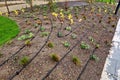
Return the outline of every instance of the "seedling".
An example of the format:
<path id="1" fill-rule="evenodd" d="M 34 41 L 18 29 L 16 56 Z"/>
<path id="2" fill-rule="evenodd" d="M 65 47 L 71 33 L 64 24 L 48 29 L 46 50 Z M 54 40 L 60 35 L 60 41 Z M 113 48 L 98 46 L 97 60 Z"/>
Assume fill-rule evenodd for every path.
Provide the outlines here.
<path id="1" fill-rule="evenodd" d="M 31 41 L 30 40 L 26 40 L 25 43 L 25 45 L 30 47 L 31 45 Z"/>
<path id="2" fill-rule="evenodd" d="M 74 56 L 73 55 L 72 60 L 75 65 L 80 65 L 81 62 L 78 57 Z"/>
<path id="3" fill-rule="evenodd" d="M 99 57 L 95 56 L 97 55 L 92 55 L 91 54 L 90 59 L 95 61 L 99 61 Z"/>
<path id="4" fill-rule="evenodd" d="M 25 29 L 25 34 L 29 34 L 31 31 L 27 29 L 26 31 Z"/>
<path id="5" fill-rule="evenodd" d="M 41 35 L 42 37 L 50 35 L 49 34 L 49 32 L 42 32 Z"/>
<path id="6" fill-rule="evenodd" d="M 83 42 L 80 44 L 81 49 L 89 49 L 91 47 L 89 45 Z"/>
<path id="7" fill-rule="evenodd" d="M 30 57 L 24 56 L 20 59 L 19 64 L 24 66 L 25 65 L 29 62 L 30 59 L 28 58 Z"/>
<path id="8" fill-rule="evenodd" d="M 37 19 L 36 24 L 40 25 L 42 23 L 39 19 L 38 21 Z"/>
<path id="9" fill-rule="evenodd" d="M 71 37 L 72 39 L 76 39 L 77 37 L 77 35 L 76 34 L 72 34 Z"/>
<path id="10" fill-rule="evenodd" d="M 14 42 L 11 40 L 6 43 L 9 45 Z"/>
<path id="11" fill-rule="evenodd" d="M 39 25 L 35 23 L 34 26 L 35 28 L 39 27 Z"/>
<path id="12" fill-rule="evenodd" d="M 63 35 L 62 32 L 58 32 L 57 36 L 60 37 L 64 36 Z"/>
<path id="13" fill-rule="evenodd" d="M 25 40 L 33 37 L 35 35 L 32 33 L 28 33 L 30 34 L 23 35 L 18 38 L 18 40 Z"/>
<path id="14" fill-rule="evenodd" d="M 45 27 L 41 26 L 43 27 L 40 27 L 40 31 L 43 31 L 41 32 L 45 31 Z"/>
<path id="15" fill-rule="evenodd" d="M 50 42 L 47 44 L 49 48 L 53 48 L 54 46 L 55 45 L 51 42 Z"/>
<path id="16" fill-rule="evenodd" d="M 98 44 L 95 45 L 97 49 L 98 48 L 101 46 Z"/>
<path id="17" fill-rule="evenodd" d="M 28 38 L 30 38 L 34 37 L 34 34 L 33 33 L 29 33 Z"/>
<path id="18" fill-rule="evenodd" d="M 94 42 L 94 39 L 90 36 L 88 37 L 91 42 Z"/>
<path id="19" fill-rule="evenodd" d="M 61 59 L 60 58 L 57 54 L 54 53 L 53 52 L 50 56 L 52 60 L 57 62 Z"/>
<path id="20" fill-rule="evenodd" d="M 3 55 L 2 52 L 1 54 L 0 52 L 0 59 Z"/>
<path id="21" fill-rule="evenodd" d="M 66 48 L 70 47 L 70 43 L 66 41 L 64 42 L 63 43 L 64 47 L 68 47 Z"/>
<path id="22" fill-rule="evenodd" d="M 65 30 L 70 31 L 71 31 L 71 27 L 69 26 L 65 28 Z"/>

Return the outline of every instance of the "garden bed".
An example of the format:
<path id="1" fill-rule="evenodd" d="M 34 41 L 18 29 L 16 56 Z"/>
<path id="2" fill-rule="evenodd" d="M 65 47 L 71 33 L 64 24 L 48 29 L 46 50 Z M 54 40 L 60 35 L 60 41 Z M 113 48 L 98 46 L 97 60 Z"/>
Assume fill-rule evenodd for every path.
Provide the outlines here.
<path id="1" fill-rule="evenodd" d="M 10 16 L 13 19 L 19 24 L 21 30 L 18 36 L 14 39 L 8 42 L 0 48 L 1 57 L 0 58 L 0 79 L 7 80 L 7 79 L 12 80 L 10 79 L 17 80 L 89 80 L 100 80 L 101 75 L 105 60 L 109 52 L 111 45 L 110 45 L 115 31 L 115 27 L 117 23 L 117 16 L 113 15 L 113 12 L 115 8 L 115 6 L 107 4 L 106 5 L 102 3 L 98 3 L 94 4 L 90 4 L 85 6 L 70 7 L 67 12 L 63 9 L 55 9 L 55 13 L 50 12 L 48 8 L 45 6 L 43 6 L 39 8 L 38 7 L 34 8 L 35 12 L 30 13 L 28 8 L 24 11 L 19 11 L 19 15 L 13 12 Z M 57 18 L 56 19 L 56 14 L 58 14 Z"/>

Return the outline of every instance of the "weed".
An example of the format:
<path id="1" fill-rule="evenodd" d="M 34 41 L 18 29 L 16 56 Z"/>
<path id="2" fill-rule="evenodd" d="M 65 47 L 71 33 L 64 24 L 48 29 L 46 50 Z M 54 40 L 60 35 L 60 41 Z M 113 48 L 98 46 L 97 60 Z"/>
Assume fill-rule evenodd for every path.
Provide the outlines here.
<path id="1" fill-rule="evenodd" d="M 25 65 L 29 62 L 30 59 L 28 58 L 30 57 L 24 56 L 20 59 L 19 64 L 24 66 Z"/>
<path id="2" fill-rule="evenodd" d="M 50 42 L 47 44 L 49 48 L 53 48 L 54 46 L 55 45 L 51 42 Z"/>
<path id="3" fill-rule="evenodd" d="M 57 54 L 54 53 L 53 52 L 50 56 L 52 60 L 57 62 L 61 59 L 60 58 Z"/>
<path id="4" fill-rule="evenodd" d="M 89 49 L 91 47 L 89 45 L 83 42 L 80 44 L 81 49 Z"/>
<path id="5" fill-rule="evenodd" d="M 73 55 L 72 60 L 75 65 L 80 65 L 81 62 L 78 57 L 74 56 Z"/>
<path id="6" fill-rule="evenodd" d="M 91 55 L 90 58 L 92 60 L 99 61 L 99 57 L 98 57 L 95 55 Z"/>

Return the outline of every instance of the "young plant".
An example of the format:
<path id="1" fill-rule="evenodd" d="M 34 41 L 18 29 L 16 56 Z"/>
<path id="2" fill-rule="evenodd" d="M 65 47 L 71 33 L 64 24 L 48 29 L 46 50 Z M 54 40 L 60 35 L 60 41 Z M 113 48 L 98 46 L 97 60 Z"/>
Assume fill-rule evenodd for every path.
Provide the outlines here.
<path id="1" fill-rule="evenodd" d="M 95 44 L 95 47 L 98 48 L 101 46 L 99 44 Z"/>
<path id="2" fill-rule="evenodd" d="M 25 29 L 25 34 L 29 34 L 31 31 L 27 29 L 26 31 Z"/>
<path id="3" fill-rule="evenodd" d="M 24 40 L 29 39 L 35 36 L 34 35 L 33 33 L 28 33 L 30 34 L 23 35 L 18 38 L 18 40 Z"/>
<path id="4" fill-rule="evenodd" d="M 60 60 L 60 56 L 54 53 L 50 54 L 51 59 L 54 61 L 58 62 Z"/>
<path id="5" fill-rule="evenodd" d="M 2 52 L 1 54 L 0 52 L 0 59 L 3 55 Z"/>
<path id="6" fill-rule="evenodd" d="M 70 31 L 71 31 L 72 28 L 69 26 L 65 28 L 65 30 Z"/>
<path id="7" fill-rule="evenodd" d="M 62 37 L 63 36 L 62 32 L 58 32 L 57 35 L 58 37 Z"/>
<path id="8" fill-rule="evenodd" d="M 19 64 L 24 66 L 25 65 L 29 62 L 30 59 L 28 58 L 30 57 L 24 56 L 20 59 Z"/>
<path id="9" fill-rule="evenodd" d="M 89 49 L 91 47 L 89 45 L 83 42 L 80 44 L 81 49 Z"/>
<path id="10" fill-rule="evenodd" d="M 49 34 L 49 32 L 42 32 L 41 35 L 42 37 L 50 35 Z"/>
<path id="11" fill-rule="evenodd" d="M 36 24 L 41 25 L 42 24 L 41 20 L 37 20 L 36 23 Z"/>
<path id="12" fill-rule="evenodd" d="M 34 37 L 34 34 L 33 33 L 29 33 L 28 38 L 28 39 Z"/>
<path id="13" fill-rule="evenodd" d="M 76 34 L 72 34 L 71 37 L 72 39 L 76 39 L 77 37 L 77 35 Z"/>
<path id="14" fill-rule="evenodd" d="M 90 36 L 88 37 L 91 42 L 95 42 L 94 41 L 93 37 Z"/>
<path id="15" fill-rule="evenodd" d="M 45 27 L 41 26 L 40 29 L 40 31 L 43 31 L 41 32 L 45 31 Z"/>
<path id="16" fill-rule="evenodd" d="M 51 42 L 50 42 L 47 44 L 49 48 L 53 48 L 54 46 L 55 45 Z"/>
<path id="17" fill-rule="evenodd" d="M 63 43 L 64 47 L 68 47 L 66 48 L 70 47 L 70 43 L 66 41 L 64 42 Z"/>
<path id="18" fill-rule="evenodd" d="M 26 40 L 25 43 L 25 45 L 30 47 L 31 45 L 31 41 L 30 40 Z"/>
<path id="19" fill-rule="evenodd" d="M 72 60 L 75 65 L 80 65 L 81 62 L 78 57 L 74 56 L 73 55 Z"/>
<path id="20" fill-rule="evenodd" d="M 90 55 L 90 59 L 95 61 L 99 61 L 99 57 L 98 57 L 95 55 Z"/>
<path id="21" fill-rule="evenodd" d="M 35 23 L 35 24 L 32 25 L 36 28 L 40 26 L 39 25 Z"/>

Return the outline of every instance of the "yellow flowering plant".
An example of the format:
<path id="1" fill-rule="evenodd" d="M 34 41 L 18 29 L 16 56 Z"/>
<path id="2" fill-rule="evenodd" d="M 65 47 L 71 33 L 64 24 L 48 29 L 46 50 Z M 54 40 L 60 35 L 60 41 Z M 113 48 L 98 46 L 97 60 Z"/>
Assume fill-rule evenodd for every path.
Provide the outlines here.
<path id="1" fill-rule="evenodd" d="M 24 13 L 25 11 L 22 7 L 21 11 Z"/>
<path id="2" fill-rule="evenodd" d="M 69 13 L 68 18 L 69 20 L 73 18 L 74 17 L 70 14 Z"/>
<path id="3" fill-rule="evenodd" d="M 0 12 L 0 16 L 2 16 L 2 14 L 4 13 Z"/>
<path id="4" fill-rule="evenodd" d="M 15 15 L 18 15 L 18 11 L 16 10 L 14 11 Z"/>
<path id="5" fill-rule="evenodd" d="M 52 12 L 53 13 L 51 14 L 57 18 L 58 17 L 58 13 Z"/>

